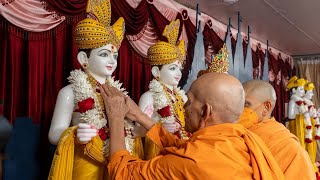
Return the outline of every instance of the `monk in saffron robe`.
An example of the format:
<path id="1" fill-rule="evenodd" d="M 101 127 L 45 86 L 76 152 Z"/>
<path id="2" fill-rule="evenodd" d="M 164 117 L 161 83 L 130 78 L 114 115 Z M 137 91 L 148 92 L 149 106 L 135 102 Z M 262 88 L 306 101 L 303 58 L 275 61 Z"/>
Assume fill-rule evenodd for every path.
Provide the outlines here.
<path id="1" fill-rule="evenodd" d="M 154 123 L 148 116 L 143 114 L 138 106 L 129 98 L 125 97 L 114 88 L 104 84 L 100 89 L 102 93 L 106 106 L 106 110 L 109 119 L 111 151 L 111 156 L 107 171 L 112 179 L 221 179 L 284 179 L 284 176 L 269 150 L 258 136 L 236 123 L 243 110 L 244 100 L 244 91 L 240 82 L 232 76 L 222 73 L 208 73 L 197 79 L 192 85 L 188 93 L 188 101 L 185 106 L 186 114 L 186 130 L 193 133 L 189 140 L 181 140 Z M 147 136 L 159 146 L 160 150 L 160 154 L 147 162 L 130 155 L 126 150 L 124 144 L 124 135 L 120 126 L 124 117 L 134 120 L 143 126 L 148 130 Z"/>
<path id="2" fill-rule="evenodd" d="M 275 106 L 276 99 L 276 94 L 272 85 L 267 82 L 259 80 L 251 80 L 244 83 L 243 84 L 245 92 L 245 108 L 243 113 L 240 117 L 239 123 L 241 124 L 251 131 L 259 136 L 265 143 L 275 158 L 286 178 L 287 179 L 297 179 L 301 180 L 306 179 L 306 180 L 315 179 L 316 175 L 313 169 L 312 164 L 307 152 L 302 148 L 297 137 L 291 133 L 287 128 L 273 118 L 271 114 Z"/>

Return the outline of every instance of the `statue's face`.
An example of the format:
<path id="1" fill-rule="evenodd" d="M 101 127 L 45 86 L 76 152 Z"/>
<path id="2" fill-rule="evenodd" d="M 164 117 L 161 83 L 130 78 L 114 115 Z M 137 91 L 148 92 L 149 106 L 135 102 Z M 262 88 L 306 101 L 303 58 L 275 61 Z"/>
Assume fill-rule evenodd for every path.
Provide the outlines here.
<path id="1" fill-rule="evenodd" d="M 305 92 L 304 98 L 308 99 L 312 99 L 313 95 L 314 95 L 312 90 L 308 90 L 307 92 L 306 90 L 306 94 Z"/>
<path id="2" fill-rule="evenodd" d="M 304 87 L 302 86 L 297 87 L 293 92 L 297 95 L 297 96 L 302 97 L 305 95 Z"/>
<path id="3" fill-rule="evenodd" d="M 180 62 L 181 61 L 176 61 L 170 64 L 163 65 L 159 72 L 159 79 L 161 82 L 166 84 L 170 86 L 176 86 L 178 85 L 182 75 L 181 70 L 182 70 L 182 66 Z"/>
<path id="4" fill-rule="evenodd" d="M 101 48 L 92 49 L 88 61 L 88 71 L 97 75 L 102 76 L 111 76 L 112 74 L 115 70 L 117 66 L 118 51 L 117 47 L 111 44 L 107 44 L 107 45 L 100 47 Z"/>

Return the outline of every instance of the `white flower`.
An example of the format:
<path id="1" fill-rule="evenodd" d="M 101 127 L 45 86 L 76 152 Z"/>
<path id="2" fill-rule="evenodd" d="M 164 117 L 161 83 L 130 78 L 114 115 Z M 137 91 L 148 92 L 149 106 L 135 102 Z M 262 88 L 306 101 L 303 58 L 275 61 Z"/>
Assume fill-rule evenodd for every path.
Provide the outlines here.
<path id="1" fill-rule="evenodd" d="M 93 125 L 94 125 L 98 128 L 96 129 L 101 129 L 103 127 L 107 124 L 107 120 L 103 118 L 101 119 L 100 120 L 100 115 L 98 110 L 95 108 L 90 110 L 89 110 L 84 113 L 81 113 L 80 116 L 81 116 L 80 118 L 81 122 L 87 123 Z"/>
<path id="2" fill-rule="evenodd" d="M 154 106 L 156 110 L 159 110 L 169 105 L 168 102 L 166 95 L 163 93 L 154 93 L 153 96 L 154 102 Z"/>
<path id="3" fill-rule="evenodd" d="M 188 101 L 188 97 L 186 95 L 185 91 L 179 88 L 178 91 L 178 93 L 182 100 L 184 104 Z"/>
<path id="4" fill-rule="evenodd" d="M 163 88 L 160 82 L 155 79 L 154 79 L 150 82 L 149 87 L 150 91 L 155 92 L 159 92 L 157 93 L 163 92 Z"/>

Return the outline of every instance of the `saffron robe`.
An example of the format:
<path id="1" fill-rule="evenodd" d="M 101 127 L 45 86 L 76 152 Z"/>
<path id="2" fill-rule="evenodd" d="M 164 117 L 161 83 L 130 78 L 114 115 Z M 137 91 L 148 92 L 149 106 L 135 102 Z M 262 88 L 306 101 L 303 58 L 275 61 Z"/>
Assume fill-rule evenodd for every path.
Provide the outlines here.
<path id="1" fill-rule="evenodd" d="M 160 147 L 160 154 L 152 159 L 147 161 L 142 160 L 130 155 L 128 151 L 124 150 L 118 151 L 112 154 L 108 166 L 108 172 L 111 179 L 197 179 L 266 179 L 284 179 L 284 176 L 269 150 L 258 136 L 247 130 L 242 125 L 236 124 L 221 124 L 201 129 L 193 134 L 189 140 L 181 140 L 165 130 L 160 125 L 155 125 L 146 135 Z"/>
<path id="2" fill-rule="evenodd" d="M 249 130 L 258 135 L 265 143 L 273 155 L 279 166 L 287 179 L 311 180 L 316 178 L 312 163 L 308 154 L 300 144 L 298 138 L 294 135 L 284 126 L 273 118 L 259 122 L 248 119 L 244 120 L 242 119 L 239 123 L 245 126 Z"/>

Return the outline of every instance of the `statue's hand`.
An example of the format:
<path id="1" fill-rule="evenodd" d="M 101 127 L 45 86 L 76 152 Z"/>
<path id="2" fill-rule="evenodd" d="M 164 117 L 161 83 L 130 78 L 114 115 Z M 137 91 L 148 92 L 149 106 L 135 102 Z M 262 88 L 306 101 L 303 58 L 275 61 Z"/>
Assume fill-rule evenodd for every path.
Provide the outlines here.
<path id="1" fill-rule="evenodd" d="M 79 123 L 77 128 L 76 133 L 77 139 L 80 144 L 86 144 L 91 141 L 92 138 L 96 136 L 98 132 L 96 128 L 95 127 L 85 123 Z"/>
<path id="2" fill-rule="evenodd" d="M 177 132 L 180 128 L 181 127 L 179 123 L 175 122 L 165 121 L 162 123 L 162 127 L 168 131 L 168 132 L 173 133 Z"/>

